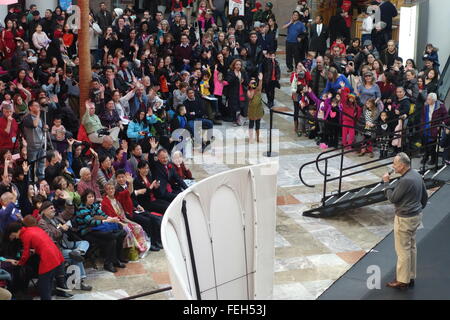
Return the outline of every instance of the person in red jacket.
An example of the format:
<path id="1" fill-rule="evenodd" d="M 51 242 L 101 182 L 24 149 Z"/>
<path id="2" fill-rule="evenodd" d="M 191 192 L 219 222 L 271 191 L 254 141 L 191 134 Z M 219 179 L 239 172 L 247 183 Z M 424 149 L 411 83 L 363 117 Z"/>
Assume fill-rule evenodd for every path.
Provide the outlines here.
<path id="1" fill-rule="evenodd" d="M 348 146 L 350 146 L 354 143 L 355 133 L 355 128 L 356 122 L 359 117 L 360 113 L 360 109 L 358 104 L 356 101 L 356 97 L 354 94 L 350 94 L 350 90 L 347 88 L 341 88 L 341 103 L 342 107 L 341 118 L 341 124 L 347 126 L 342 128 L 342 144 L 348 151 Z"/>
<path id="2" fill-rule="evenodd" d="M 8 104 L 4 104 L 2 110 L 3 115 L 0 119 L 0 150 L 11 150 L 15 149 L 18 130 L 18 125 L 16 121 L 12 116 L 13 110 L 12 106 Z"/>
<path id="3" fill-rule="evenodd" d="M 41 300 L 51 300 L 52 296 L 53 282 L 55 278 L 57 283 L 56 290 L 57 295 L 68 298 L 73 296 L 67 293 L 69 290 L 65 282 L 64 257 L 59 249 L 45 231 L 36 226 L 26 227 L 18 221 L 9 225 L 7 229 L 7 234 L 10 240 L 20 239 L 23 245 L 23 253 L 21 258 L 18 263 L 19 266 L 24 266 L 29 258 L 32 250 L 39 256 L 40 260 L 38 274 L 39 272 L 38 289 Z"/>

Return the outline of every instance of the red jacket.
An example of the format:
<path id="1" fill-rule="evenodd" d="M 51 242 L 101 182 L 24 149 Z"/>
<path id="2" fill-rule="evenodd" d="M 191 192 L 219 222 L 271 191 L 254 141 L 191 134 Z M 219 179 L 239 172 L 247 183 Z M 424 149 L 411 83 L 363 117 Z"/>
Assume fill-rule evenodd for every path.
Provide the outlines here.
<path id="1" fill-rule="evenodd" d="M 116 212 L 112 204 L 110 199 L 105 195 L 101 203 L 101 208 L 104 213 L 109 216 L 115 218 L 119 218 L 121 221 L 122 219 Z"/>
<path id="2" fill-rule="evenodd" d="M 5 131 L 7 124 L 7 120 L 5 117 L 1 117 L 0 120 L 0 150 L 3 149 L 8 149 L 12 151 L 14 148 L 14 144 L 12 140 L 12 138 L 13 138 L 17 137 L 18 127 L 17 121 L 13 119 L 11 125 L 10 133 L 9 134 L 5 132 Z"/>
<path id="3" fill-rule="evenodd" d="M 21 258 L 19 261 L 19 265 L 21 266 L 25 265 L 30 256 L 30 248 L 34 249 L 36 254 L 40 256 L 39 271 L 38 270 L 39 276 L 50 271 L 57 267 L 64 262 L 64 258 L 60 250 L 46 232 L 38 227 L 23 227 L 20 232 L 20 239 L 23 244 L 23 253 Z"/>
<path id="4" fill-rule="evenodd" d="M 359 117 L 361 112 L 359 107 L 357 103 L 355 102 L 352 107 L 348 100 L 348 95 L 350 94 L 350 90 L 347 88 L 345 88 L 341 90 L 341 103 L 342 107 L 341 120 L 341 124 L 351 126 L 355 126 L 356 122 Z"/>

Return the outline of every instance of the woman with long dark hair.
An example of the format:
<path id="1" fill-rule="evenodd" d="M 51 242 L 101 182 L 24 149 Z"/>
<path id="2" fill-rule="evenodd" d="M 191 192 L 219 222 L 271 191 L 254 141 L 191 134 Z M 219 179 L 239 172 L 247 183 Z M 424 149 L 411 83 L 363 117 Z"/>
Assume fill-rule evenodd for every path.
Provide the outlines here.
<path id="1" fill-rule="evenodd" d="M 240 126 L 243 125 L 244 120 L 247 116 L 248 101 L 247 97 L 245 93 L 247 89 L 248 83 L 248 78 L 247 74 L 243 68 L 243 63 L 241 59 L 235 59 L 230 66 L 230 70 L 227 75 L 225 79 L 227 83 L 225 96 L 227 97 L 228 103 L 228 109 L 236 125 Z"/>
<path id="2" fill-rule="evenodd" d="M 163 215 L 170 204 L 168 201 L 161 199 L 156 198 L 160 193 L 158 189 L 160 188 L 160 182 L 153 178 L 150 172 L 150 168 L 148 162 L 144 160 L 140 160 L 137 167 L 137 175 L 134 180 L 133 184 L 134 192 L 137 202 L 146 210 L 150 212 L 157 212 Z"/>
<path id="3" fill-rule="evenodd" d="M 1 33 L 1 35 L 0 42 L 3 54 L 5 58 L 6 59 L 10 59 L 15 54 L 16 46 L 16 38 L 17 34 L 12 20 L 8 19 L 5 24 L 6 26 Z"/>

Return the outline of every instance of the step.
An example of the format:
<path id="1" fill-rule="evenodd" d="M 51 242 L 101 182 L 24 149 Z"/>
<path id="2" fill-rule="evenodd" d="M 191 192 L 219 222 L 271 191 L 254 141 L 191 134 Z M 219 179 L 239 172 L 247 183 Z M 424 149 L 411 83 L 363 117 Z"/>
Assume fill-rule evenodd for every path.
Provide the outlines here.
<path id="1" fill-rule="evenodd" d="M 355 193 L 354 192 L 354 196 L 352 196 L 352 199 L 361 197 L 367 194 L 370 190 L 369 188 L 362 188 L 362 189 Z"/>
<path id="2" fill-rule="evenodd" d="M 445 165 L 445 166 L 441 168 L 438 172 L 435 172 L 437 173 L 433 175 L 431 179 L 438 179 L 442 176 L 443 177 L 449 174 L 444 174 L 448 172 L 445 171 L 449 171 L 447 169 L 449 168 L 448 165 Z M 449 177 L 445 177 L 447 178 Z M 444 179 L 446 180 L 448 179 Z"/>
<path id="3" fill-rule="evenodd" d="M 384 190 L 384 183 L 379 183 L 379 184 L 370 190 L 368 194 L 374 194 L 380 192 Z"/>
<path id="4" fill-rule="evenodd" d="M 343 202 L 352 198 L 354 194 L 355 193 L 349 192 L 346 193 L 336 201 L 335 200 L 334 204 L 338 203 Z"/>
<path id="5" fill-rule="evenodd" d="M 331 205 L 332 204 L 338 199 L 337 195 L 334 195 L 332 196 L 325 201 L 325 206 Z"/>
<path id="6" fill-rule="evenodd" d="M 430 169 L 428 170 L 427 170 L 423 176 L 424 181 L 425 180 L 430 179 L 435 175 L 435 171 Z"/>

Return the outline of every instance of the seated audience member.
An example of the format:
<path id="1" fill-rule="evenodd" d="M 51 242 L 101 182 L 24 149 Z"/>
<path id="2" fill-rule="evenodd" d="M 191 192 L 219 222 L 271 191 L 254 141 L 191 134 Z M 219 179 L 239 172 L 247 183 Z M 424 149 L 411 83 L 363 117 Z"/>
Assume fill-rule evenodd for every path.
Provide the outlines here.
<path id="1" fill-rule="evenodd" d="M 76 221 L 78 225 L 80 234 L 83 239 L 89 241 L 90 245 L 96 245 L 100 247 L 104 261 L 104 269 L 111 272 L 117 272 L 116 267 L 125 268 L 128 260 L 122 257 L 122 249 L 126 233 L 123 229 L 119 219 L 107 216 L 100 208 L 100 202 L 96 201 L 96 195 L 94 191 L 90 189 L 86 189 L 81 196 L 81 204 L 76 212 Z"/>
<path id="2" fill-rule="evenodd" d="M 149 161 L 151 168 L 152 175 L 160 182 L 159 194 L 161 198 L 170 202 L 173 201 L 178 194 L 185 189 L 187 189 L 187 186 L 181 177 L 178 175 L 174 165 L 169 162 L 169 155 L 167 150 L 163 149 L 159 150 L 155 155 L 156 146 L 156 142 L 152 142 L 152 149 L 149 155 Z M 156 154 L 157 160 L 154 159 Z"/>
<path id="3" fill-rule="evenodd" d="M 84 260 L 83 256 L 85 255 L 89 247 L 89 242 L 85 241 L 80 238 L 76 241 L 70 240 L 70 236 L 73 236 L 73 231 L 71 231 L 71 223 L 67 223 L 74 217 L 74 207 L 72 203 L 72 199 L 68 193 L 64 191 L 63 198 L 66 202 L 66 209 L 58 215 L 55 208 L 51 202 L 45 200 L 40 209 L 41 218 L 38 223 L 38 226 L 46 232 L 62 252 L 65 260 L 71 265 L 75 265 L 79 267 L 81 280 L 79 289 L 86 291 L 91 291 L 92 287 L 88 285 L 83 281 L 86 279 L 86 274 L 83 262 Z"/>
<path id="4" fill-rule="evenodd" d="M 148 162 L 142 159 L 138 164 L 137 171 L 138 169 L 138 173 L 133 182 L 134 194 L 137 200 L 138 204 L 142 206 L 146 210 L 150 212 L 156 212 L 164 214 L 166 210 L 170 204 L 170 202 L 160 198 L 160 191 L 159 193 L 160 184 L 150 172 L 150 168 Z"/>
<path id="5" fill-rule="evenodd" d="M 91 102 L 92 103 L 87 103 L 86 108 L 86 113 L 83 115 L 82 122 L 90 141 L 93 143 L 99 144 L 103 143 L 105 135 L 109 136 L 112 140 L 115 147 L 119 147 L 119 143 L 118 136 L 120 131 L 120 127 L 115 127 L 111 129 L 108 129 L 103 126 L 98 116 L 95 112 L 95 104 Z"/>

